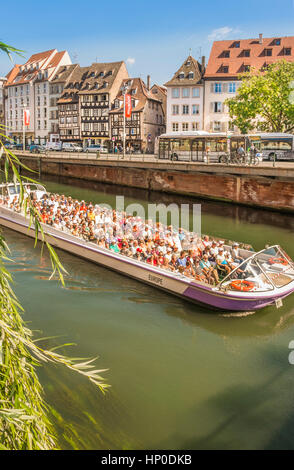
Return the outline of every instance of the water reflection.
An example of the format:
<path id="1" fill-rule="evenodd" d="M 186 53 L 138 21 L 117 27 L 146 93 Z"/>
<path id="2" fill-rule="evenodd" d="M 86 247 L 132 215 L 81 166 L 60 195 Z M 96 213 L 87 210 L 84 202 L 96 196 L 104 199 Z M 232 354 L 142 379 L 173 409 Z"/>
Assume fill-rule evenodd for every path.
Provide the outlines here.
<path id="1" fill-rule="evenodd" d="M 98 367 L 109 369 L 105 378 L 112 387 L 107 395 L 103 396 L 87 381 L 59 367 L 47 366 L 38 369 L 59 435 L 59 442 L 62 448 L 76 449 L 223 448 L 292 448 L 293 405 L 294 370 L 288 363 L 288 343 L 294 336 L 294 296 L 285 299 L 283 308 L 269 307 L 252 315 L 232 315 L 213 312 L 181 300 L 154 288 L 58 250 L 62 262 L 68 273 L 64 289 L 55 277 L 48 283 L 52 268 L 48 256 L 33 248 L 33 240 L 5 229 L 5 235 L 12 252 L 13 262 L 8 264 L 15 280 L 15 291 L 25 309 L 25 319 L 33 330 L 43 331 L 36 336 L 55 337 L 42 343 L 49 348 L 65 342 L 78 345 L 62 351 L 72 356 L 87 357 L 99 356 Z M 287 215 L 205 201 L 202 206 L 205 232 L 250 243 L 257 248 L 265 244 L 265 238 L 280 242 L 289 254 L 294 257 L 293 234 L 293 218 Z M 124 188 L 86 184 L 83 189 L 81 181 L 73 180 L 73 185 L 67 186 L 62 182 L 47 182 L 48 189 L 98 203 L 103 202 L 113 203 L 118 192 L 125 195 L 129 202 L 175 202 L 173 196 L 137 191 Z M 177 202 L 187 202 L 187 198 L 177 198 Z"/>

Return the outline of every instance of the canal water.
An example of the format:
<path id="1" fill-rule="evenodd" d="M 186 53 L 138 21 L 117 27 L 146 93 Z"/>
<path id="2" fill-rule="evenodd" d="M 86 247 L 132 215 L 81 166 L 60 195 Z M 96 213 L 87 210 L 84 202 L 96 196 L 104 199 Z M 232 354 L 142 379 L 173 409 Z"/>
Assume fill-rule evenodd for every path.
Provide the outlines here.
<path id="1" fill-rule="evenodd" d="M 25 310 L 24 318 L 37 337 L 46 337 L 40 344 L 47 348 L 68 343 L 74 343 L 60 350 L 73 357 L 96 358 L 96 367 L 108 370 L 102 374 L 111 387 L 105 396 L 85 379 L 59 366 L 43 366 L 38 371 L 58 434 L 59 447 L 67 449 L 294 449 L 294 366 L 289 364 L 289 342 L 294 339 L 294 295 L 285 300 L 282 309 L 271 307 L 255 314 L 234 315 L 213 313 L 193 305 L 61 251 L 59 255 L 68 273 L 65 289 L 55 280 L 48 280 L 50 273 L 50 260 L 33 247 L 33 241 L 6 229 L 5 233 L 13 261 L 9 266 L 15 281 L 14 289 Z M 202 232 L 224 238 L 249 243 L 256 249 L 262 249 L 266 243 L 280 243 L 294 259 L 293 229 L 294 221 L 291 215 L 239 207 L 227 204 L 202 201 Z M 149 202 L 178 203 L 197 202 L 188 199 L 111 186 L 77 182 L 73 180 L 64 182 L 50 180 L 44 182 L 48 190 L 97 203 L 115 204 L 116 194 L 125 196 L 127 204 L 137 202 L 145 205 Z"/>

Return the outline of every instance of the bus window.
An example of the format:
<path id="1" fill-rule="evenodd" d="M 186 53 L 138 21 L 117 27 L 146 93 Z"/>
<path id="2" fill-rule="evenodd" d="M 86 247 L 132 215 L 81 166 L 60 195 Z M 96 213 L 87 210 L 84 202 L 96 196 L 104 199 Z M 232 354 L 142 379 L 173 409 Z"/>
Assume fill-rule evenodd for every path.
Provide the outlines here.
<path id="1" fill-rule="evenodd" d="M 262 141 L 262 149 L 265 150 L 285 150 L 287 151 L 292 150 L 292 142 L 291 140 L 285 141 L 286 140 L 281 141 L 275 140 L 277 141 Z"/>
<path id="2" fill-rule="evenodd" d="M 190 158 L 190 140 L 188 139 L 172 139 L 170 142 L 170 150 L 171 158 L 189 160 Z"/>
<path id="3" fill-rule="evenodd" d="M 207 147 L 208 147 L 210 152 L 226 152 L 227 147 L 227 143 L 226 139 L 207 139 Z"/>

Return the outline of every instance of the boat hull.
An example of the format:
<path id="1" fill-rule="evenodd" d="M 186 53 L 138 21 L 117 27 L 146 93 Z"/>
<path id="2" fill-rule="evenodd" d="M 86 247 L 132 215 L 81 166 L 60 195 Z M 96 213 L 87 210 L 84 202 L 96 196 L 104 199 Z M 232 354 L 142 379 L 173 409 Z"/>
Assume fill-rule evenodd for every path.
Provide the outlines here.
<path id="1" fill-rule="evenodd" d="M 46 225 L 43 225 L 44 230 L 48 237 L 48 241 L 54 246 L 70 253 L 118 272 L 162 290 L 170 294 L 175 295 L 183 299 L 193 303 L 199 304 L 213 310 L 233 312 L 255 311 L 275 303 L 278 299 L 282 299 L 294 291 L 294 285 L 286 291 L 282 290 L 278 293 L 267 295 L 263 295 L 252 293 L 248 294 L 240 293 L 228 293 L 214 288 L 203 283 L 199 283 L 179 275 L 154 267 L 150 266 L 146 263 L 136 261 L 132 259 L 99 247 L 92 243 L 87 242 L 64 232 L 52 228 Z M 34 227 L 29 228 L 29 222 L 25 217 L 6 208 L 0 208 L 0 224 L 6 227 L 35 239 L 35 232 Z M 42 239 L 40 233 L 38 238 Z"/>

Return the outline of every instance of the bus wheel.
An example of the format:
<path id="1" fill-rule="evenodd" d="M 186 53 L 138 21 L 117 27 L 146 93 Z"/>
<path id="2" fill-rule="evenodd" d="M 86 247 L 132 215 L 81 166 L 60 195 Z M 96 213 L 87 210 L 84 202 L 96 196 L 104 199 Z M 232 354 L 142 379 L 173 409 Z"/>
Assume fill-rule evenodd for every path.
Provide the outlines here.
<path id="1" fill-rule="evenodd" d="M 228 159 L 226 155 L 221 155 L 219 158 L 219 163 L 221 163 L 226 164 L 228 161 Z"/>
<path id="2" fill-rule="evenodd" d="M 277 155 L 275 153 L 271 153 L 269 156 L 269 160 L 271 161 L 275 161 L 273 160 L 277 161 Z"/>
<path id="3" fill-rule="evenodd" d="M 171 160 L 174 161 L 178 161 L 178 155 L 175 153 L 174 152 L 171 156 Z"/>

